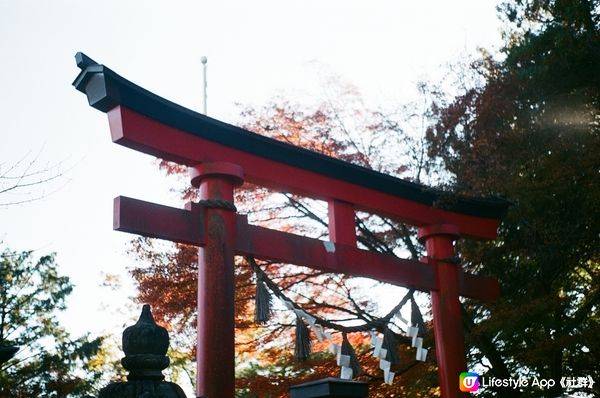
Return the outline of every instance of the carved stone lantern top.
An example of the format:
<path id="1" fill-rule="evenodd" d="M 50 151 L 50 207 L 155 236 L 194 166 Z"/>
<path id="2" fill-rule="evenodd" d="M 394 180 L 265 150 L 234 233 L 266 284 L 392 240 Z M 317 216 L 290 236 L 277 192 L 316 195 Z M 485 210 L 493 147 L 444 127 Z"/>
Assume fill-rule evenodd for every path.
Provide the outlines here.
<path id="1" fill-rule="evenodd" d="M 125 329 L 122 336 L 122 345 L 125 356 L 121 361 L 125 369 L 129 371 L 128 382 L 111 383 L 100 391 L 99 398 L 185 398 L 185 394 L 177 384 L 165 381 L 162 371 L 169 366 L 170 361 L 166 355 L 169 345 L 169 336 L 167 330 L 155 323 L 149 305 L 144 305 L 140 316 L 136 324 Z"/>
<path id="2" fill-rule="evenodd" d="M 166 355 L 169 345 L 169 336 L 166 329 L 156 324 L 151 313 L 149 305 L 144 305 L 140 317 L 136 324 L 125 329 L 122 336 L 122 345 L 125 356 L 121 361 L 124 368 L 129 371 L 128 380 L 137 380 L 152 379 L 163 380 L 162 370 L 169 366 L 169 359 Z"/>

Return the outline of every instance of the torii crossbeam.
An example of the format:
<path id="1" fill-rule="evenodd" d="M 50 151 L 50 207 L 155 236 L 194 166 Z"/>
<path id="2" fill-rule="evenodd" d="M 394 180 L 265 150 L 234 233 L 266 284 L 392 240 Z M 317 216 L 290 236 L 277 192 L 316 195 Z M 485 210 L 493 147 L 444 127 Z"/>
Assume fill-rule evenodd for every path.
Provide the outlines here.
<path id="1" fill-rule="evenodd" d="M 450 260 L 455 256 L 453 243 L 457 238 L 494 239 L 499 219 L 506 209 L 507 202 L 497 199 L 461 198 L 447 202 L 442 194 L 424 186 L 399 179 L 268 138 L 194 112 L 164 99 L 130 82 L 79 52 L 75 57 L 81 70 L 73 84 L 80 91 L 86 93 L 90 106 L 107 113 L 113 141 L 130 148 L 187 166 L 191 169 L 193 186 L 199 187 L 202 205 L 193 204 L 182 210 L 123 197 L 116 198 L 114 204 L 114 229 L 198 246 L 198 301 L 197 396 L 207 398 L 234 397 L 234 255 L 243 255 L 305 266 L 326 271 L 370 278 L 431 293 L 437 358 L 442 396 L 446 398 L 463 396 L 458 386 L 459 374 L 467 369 L 459 297 L 464 296 L 484 300 L 499 298 L 500 290 L 496 280 L 462 272 L 459 265 Z M 233 204 L 234 189 L 244 181 L 282 191 L 327 201 L 329 208 L 329 241 L 318 240 L 248 224 L 246 217 L 236 214 Z M 429 259 L 423 262 L 402 259 L 357 248 L 354 219 L 357 209 L 392 218 L 419 227 L 418 236 L 425 244 Z"/>

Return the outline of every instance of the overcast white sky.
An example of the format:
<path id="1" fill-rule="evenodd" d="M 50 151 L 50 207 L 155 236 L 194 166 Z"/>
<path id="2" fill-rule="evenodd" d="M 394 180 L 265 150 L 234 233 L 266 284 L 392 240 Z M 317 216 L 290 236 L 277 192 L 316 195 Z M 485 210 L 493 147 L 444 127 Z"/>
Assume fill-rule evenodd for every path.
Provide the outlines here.
<path id="1" fill-rule="evenodd" d="M 73 56 L 79 50 L 127 78 L 160 95 L 198 111 L 201 107 L 201 55 L 208 56 L 209 115 L 234 123 L 237 103 L 260 105 L 276 94 L 303 101 L 318 98 L 322 93 L 320 73 L 332 73 L 356 86 L 370 105 L 387 107 L 411 97 L 417 80 L 438 78 L 441 66 L 474 52 L 477 46 L 492 47 L 501 41 L 494 0 L 356 1 L 352 0 L 256 1 L 164 1 L 0 0 L 0 162 L 4 168 L 31 152 L 30 158 L 40 151 L 38 167 L 62 161 L 67 172 L 58 191 L 37 202 L 0 210 L 0 240 L 16 250 L 35 249 L 39 255 L 56 251 L 63 271 L 77 285 L 64 317 L 73 333 L 110 331 L 120 333 L 123 317 L 112 315 L 115 303 L 126 303 L 126 293 L 112 293 L 99 288 L 101 272 L 122 273 L 132 260 L 125 254 L 127 235 L 112 231 L 112 198 L 122 195 L 179 206 L 178 200 L 169 194 L 169 184 L 157 171 L 151 158 L 111 143 L 106 115 L 89 107 L 85 97 L 70 85 L 78 73 Z M 102 302 L 113 303 L 112 311 L 102 310 Z"/>

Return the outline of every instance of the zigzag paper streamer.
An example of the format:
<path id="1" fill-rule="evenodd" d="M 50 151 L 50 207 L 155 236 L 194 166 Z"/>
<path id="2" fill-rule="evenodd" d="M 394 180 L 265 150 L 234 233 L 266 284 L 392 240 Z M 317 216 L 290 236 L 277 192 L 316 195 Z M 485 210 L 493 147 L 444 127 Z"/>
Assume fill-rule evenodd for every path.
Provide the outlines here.
<path id="1" fill-rule="evenodd" d="M 385 360 L 385 359 L 387 355 L 387 349 L 381 348 L 379 352 L 378 357 L 380 359 Z"/>
<path id="2" fill-rule="evenodd" d="M 350 356 L 348 355 L 341 354 L 341 350 L 340 352 L 337 356 L 337 365 L 343 367 L 350 367 Z"/>
<path id="3" fill-rule="evenodd" d="M 340 345 L 337 344 L 330 341 L 330 349 L 331 353 L 337 357 L 337 355 L 341 352 L 341 348 Z"/>
<path id="4" fill-rule="evenodd" d="M 407 335 L 412 338 L 411 344 L 413 348 L 416 348 L 416 360 L 420 361 L 425 362 L 428 353 L 427 349 L 422 348 L 423 341 L 423 337 L 418 337 L 419 328 L 415 326 L 410 326 L 407 331 Z"/>
<path id="5" fill-rule="evenodd" d="M 384 359 L 381 359 L 380 362 L 380 369 L 384 371 L 389 371 L 391 367 L 391 362 L 388 361 Z"/>
<path id="6" fill-rule="evenodd" d="M 417 350 L 417 351 L 421 349 L 422 348 L 423 338 L 419 337 L 416 338 L 416 344 L 412 346 L 418 349 Z"/>
<path id="7" fill-rule="evenodd" d="M 384 371 L 384 382 L 389 385 L 392 385 L 395 375 L 395 373 L 390 371 Z"/>
<path id="8" fill-rule="evenodd" d="M 382 348 L 384 339 L 380 338 L 375 331 L 370 331 L 371 339 L 371 343 L 374 347 L 373 356 L 380 359 L 379 367 L 383 371 L 384 375 L 384 382 L 389 385 L 392 385 L 395 375 L 395 373 L 391 371 L 391 362 L 385 359 L 387 355 L 387 349 Z"/>
<path id="9" fill-rule="evenodd" d="M 343 366 L 342 368 L 341 366 L 341 371 L 340 378 L 346 380 L 351 380 L 353 376 L 353 372 L 352 368 Z"/>
<path id="10" fill-rule="evenodd" d="M 373 340 L 372 338 L 372 343 L 374 347 L 373 356 L 377 358 L 379 358 L 383 343 L 383 339 L 378 338 L 380 337 L 375 336 Z"/>
<path id="11" fill-rule="evenodd" d="M 326 340 L 326 336 L 321 325 L 316 325 L 312 328 L 314 328 L 317 338 L 321 343 L 325 338 Z"/>

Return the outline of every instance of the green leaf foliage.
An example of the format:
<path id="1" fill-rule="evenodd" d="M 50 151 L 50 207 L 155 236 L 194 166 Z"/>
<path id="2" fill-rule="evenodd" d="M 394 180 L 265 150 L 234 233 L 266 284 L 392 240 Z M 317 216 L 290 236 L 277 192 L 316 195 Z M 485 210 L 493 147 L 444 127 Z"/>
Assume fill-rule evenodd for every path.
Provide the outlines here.
<path id="1" fill-rule="evenodd" d="M 16 346 L 20 348 L 14 358 L 0 366 L 0 398 L 50 397 L 54 398 L 79 397 L 87 397 L 95 391 L 94 382 L 100 377 L 99 373 L 89 368 L 88 364 L 98 353 L 101 343 L 101 338 L 91 339 L 87 336 L 73 340 L 56 319 L 57 312 L 65 309 L 65 300 L 74 288 L 68 278 L 59 274 L 54 254 L 46 255 L 36 259 L 32 251 L 16 252 L 5 248 L 0 255 L 0 346 Z"/>
<path id="2" fill-rule="evenodd" d="M 437 108 L 437 123 L 428 133 L 431 154 L 440 158 L 453 177 L 453 189 L 473 195 L 500 194 L 514 203 L 500 226 L 498 241 L 487 243 L 462 243 L 461 254 L 470 270 L 500 278 L 503 296 L 500 302 L 484 306 L 471 302 L 466 303 L 465 320 L 470 346 L 470 364 L 487 375 L 502 378 L 523 376 L 553 379 L 557 385 L 552 389 L 527 388 L 522 390 L 489 388 L 482 391 L 480 396 L 519 397 L 556 397 L 568 391 L 599 395 L 598 382 L 593 389 L 583 388 L 564 391 L 559 382 L 562 377 L 591 377 L 600 381 L 600 315 L 598 309 L 600 296 L 600 1 L 506 1 L 500 8 L 508 22 L 508 40 L 500 61 L 488 57 L 472 66 L 484 82 L 467 90 L 448 106 Z"/>

